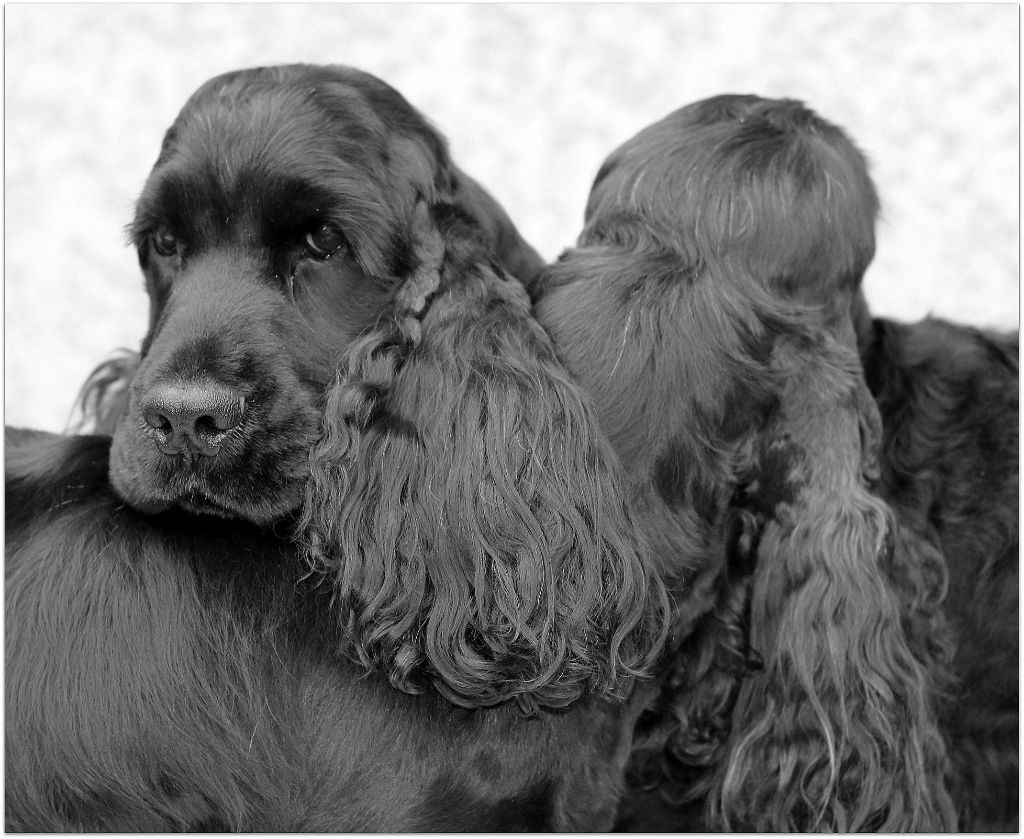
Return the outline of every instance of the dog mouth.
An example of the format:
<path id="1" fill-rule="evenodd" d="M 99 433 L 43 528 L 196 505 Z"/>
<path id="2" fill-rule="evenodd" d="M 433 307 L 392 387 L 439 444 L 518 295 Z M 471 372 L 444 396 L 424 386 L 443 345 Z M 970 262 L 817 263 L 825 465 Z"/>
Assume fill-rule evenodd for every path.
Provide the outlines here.
<path id="1" fill-rule="evenodd" d="M 239 512 L 232 509 L 216 501 L 204 493 L 194 491 L 173 500 L 173 505 L 185 512 L 193 515 L 210 516 L 225 519 L 230 519 L 239 517 Z"/>
<path id="2" fill-rule="evenodd" d="M 297 467 L 283 471 L 279 470 L 269 473 L 207 473 L 167 470 L 165 463 L 155 470 L 127 469 L 123 462 L 113 461 L 110 476 L 115 490 L 131 507 L 145 514 L 157 514 L 174 511 L 200 517 L 249 521 L 262 526 L 287 516 L 302 504 L 303 470 Z"/>
<path id="3" fill-rule="evenodd" d="M 246 506 L 242 498 L 236 498 L 232 488 L 231 473 L 211 468 L 216 465 L 212 460 L 197 458 L 191 459 L 179 456 L 174 458 L 162 457 L 158 459 L 156 469 L 149 473 L 136 474 L 133 484 L 140 490 L 136 495 L 161 506 L 166 510 L 179 510 L 193 515 L 210 516 L 224 519 L 246 518 Z"/>

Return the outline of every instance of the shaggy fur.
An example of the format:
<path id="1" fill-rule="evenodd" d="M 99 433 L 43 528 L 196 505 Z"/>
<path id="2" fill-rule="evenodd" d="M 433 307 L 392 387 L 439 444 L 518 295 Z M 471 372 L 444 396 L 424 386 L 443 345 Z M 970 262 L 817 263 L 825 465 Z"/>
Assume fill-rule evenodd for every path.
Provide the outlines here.
<path id="1" fill-rule="evenodd" d="M 950 829 L 956 821 L 945 783 L 949 763 L 936 719 L 934 678 L 904 632 L 901 596 L 889 582 L 895 530 L 892 510 L 875 490 L 882 421 L 864 382 L 851 315 L 852 297 L 873 254 L 877 199 L 861 155 L 841 131 L 794 102 L 724 95 L 686 107 L 641 132 L 611 155 L 596 178 L 580 240 L 542 277 L 537 312 L 570 369 L 597 401 L 602 427 L 631 470 L 633 495 L 664 576 L 677 592 L 676 630 L 689 640 L 671 662 L 659 708 L 641 721 L 635 760 L 638 782 L 659 781 L 684 800 L 704 801 L 699 824 L 712 829 L 882 831 Z M 685 817 L 658 823 L 644 803 L 629 827 L 687 827 Z M 925 597 L 928 580 L 908 580 Z"/>
<path id="2" fill-rule="evenodd" d="M 298 66 L 241 71 L 212 79 L 192 96 L 170 130 L 138 203 L 131 230 L 151 301 L 149 330 L 138 355 L 119 358 L 99 369 L 82 397 L 97 430 L 113 433 L 109 480 L 126 505 L 147 515 L 191 514 L 250 522 L 294 539 L 323 592 L 317 641 L 407 693 L 434 693 L 469 709 L 514 702 L 527 711 L 629 697 L 636 677 L 648 671 L 666 636 L 665 588 L 646 566 L 644 545 L 625 508 L 617 460 L 599 431 L 593 407 L 565 372 L 511 269 L 529 281 L 539 262 L 491 197 L 452 165 L 444 141 L 398 93 L 377 79 L 349 68 Z M 328 734 L 326 748 L 376 751 L 375 731 L 355 717 Z M 533 749 L 562 748 L 546 731 L 561 717 L 551 714 L 542 725 L 520 721 Z M 161 702 L 147 689 L 130 713 L 162 713 Z M 607 802 L 587 821 L 574 817 L 560 823 L 606 825 L 613 803 Z M 210 617 L 185 615 L 182 632 L 202 633 Z M 87 586 L 99 599 L 115 598 L 97 579 Z M 57 778 L 70 786 L 91 783 L 72 771 Z M 131 546 L 113 540 L 105 550 L 131 557 Z M 50 778 L 26 793 L 37 807 Z M 47 758 L 63 747 L 55 738 Z"/>
<path id="3" fill-rule="evenodd" d="M 1018 831 L 1019 593 L 1019 335 L 998 334 L 931 319 L 912 325 L 871 318 L 860 298 L 855 309 L 865 374 L 882 413 L 884 432 L 881 461 L 881 493 L 897 512 L 909 584 L 898 576 L 896 582 L 913 593 L 913 575 L 929 574 L 936 582 L 930 589 L 945 595 L 939 608 L 952 636 L 952 652 L 937 645 L 933 624 L 920 618 L 936 610 L 936 604 L 908 599 L 907 615 L 945 688 L 940 716 L 954 766 L 952 789 L 962 831 L 1009 832 Z"/>
<path id="4" fill-rule="evenodd" d="M 460 710 L 432 691 L 417 697 L 395 690 L 384 677 L 337 658 L 329 589 L 319 585 L 295 547 L 245 522 L 169 512 L 147 517 L 126 506 L 107 483 L 110 438 L 6 431 L 5 726 L 5 826 L 8 831 L 250 831 L 269 832 L 601 830 L 611 826 L 638 707 L 583 698 L 566 709 L 525 718 L 513 702 L 489 709 Z"/>

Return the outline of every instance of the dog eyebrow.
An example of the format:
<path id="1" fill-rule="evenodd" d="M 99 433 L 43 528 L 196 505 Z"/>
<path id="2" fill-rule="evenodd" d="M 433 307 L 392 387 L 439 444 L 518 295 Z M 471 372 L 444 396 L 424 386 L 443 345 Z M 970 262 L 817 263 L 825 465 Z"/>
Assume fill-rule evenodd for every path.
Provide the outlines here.
<path id="1" fill-rule="evenodd" d="M 164 224 L 168 225 L 180 235 L 187 230 L 192 232 L 201 225 L 195 224 L 197 218 L 206 216 L 223 217 L 228 206 L 214 185 L 215 179 L 211 177 L 198 179 L 184 173 L 168 168 L 159 178 L 151 180 L 145 187 L 136 204 L 135 216 L 130 228 L 131 236 L 136 242 L 156 226 Z"/>
<path id="2" fill-rule="evenodd" d="M 274 244 L 305 231 L 313 223 L 319 221 L 339 221 L 343 214 L 343 202 L 333 193 L 311 179 L 297 175 L 278 173 L 270 175 L 256 171 L 257 167 L 243 167 L 229 183 L 223 183 L 211 173 L 211 177 L 201 177 L 170 169 L 145 190 L 137 202 L 135 218 L 128 230 L 130 239 L 136 243 L 158 225 L 166 224 L 181 235 L 189 234 L 199 239 L 225 232 L 238 217 L 239 207 L 245 207 L 264 235 Z"/>
<path id="3" fill-rule="evenodd" d="M 271 175 L 259 175 L 254 178 L 253 190 L 257 198 L 259 219 L 264 230 L 269 234 L 279 236 L 304 230 L 314 221 L 337 221 L 344 211 L 343 203 L 337 195 L 312 179 L 294 175 L 276 173 Z"/>

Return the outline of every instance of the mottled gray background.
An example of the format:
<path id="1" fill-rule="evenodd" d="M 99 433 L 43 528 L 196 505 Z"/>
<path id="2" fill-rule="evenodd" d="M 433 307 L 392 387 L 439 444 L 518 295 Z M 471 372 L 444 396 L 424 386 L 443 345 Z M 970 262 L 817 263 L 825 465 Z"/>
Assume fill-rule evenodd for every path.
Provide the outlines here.
<path id="1" fill-rule="evenodd" d="M 145 325 L 146 305 L 134 256 L 125 246 L 122 232 L 166 128 L 190 92 L 213 74 L 245 66 L 295 61 L 348 63 L 375 73 L 399 89 L 449 137 L 458 163 L 488 186 L 543 255 L 553 259 L 577 234 L 589 185 L 603 156 L 639 129 L 685 103 L 724 91 L 800 98 L 851 133 L 870 157 L 884 203 L 878 253 L 867 283 L 868 298 L 879 313 L 912 320 L 929 312 L 981 325 L 1017 327 L 1019 311 L 1019 10 L 1017 5 L 373 5 L 195 5 L 7 5 L 5 11 L 5 422 L 57 430 L 65 426 L 76 389 L 93 366 L 117 346 L 137 347 Z"/>

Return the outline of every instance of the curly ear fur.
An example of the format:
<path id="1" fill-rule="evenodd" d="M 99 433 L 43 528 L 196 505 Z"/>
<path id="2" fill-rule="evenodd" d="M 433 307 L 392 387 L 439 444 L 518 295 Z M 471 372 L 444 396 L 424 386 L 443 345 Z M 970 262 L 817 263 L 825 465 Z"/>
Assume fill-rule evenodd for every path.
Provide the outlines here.
<path id="1" fill-rule="evenodd" d="M 331 579 L 344 628 L 342 651 L 368 665 L 382 667 L 396 687 L 415 693 L 431 682 L 450 700 L 463 706 L 484 706 L 515 698 L 526 708 L 567 705 L 586 691 L 621 698 L 653 662 L 665 635 L 666 595 L 659 582 L 647 575 L 640 551 L 641 540 L 624 508 L 614 457 L 598 432 L 592 409 L 558 362 L 547 336 L 533 319 L 524 289 L 486 264 L 477 231 L 454 208 L 419 206 L 417 223 L 419 270 L 398 293 L 395 317 L 351 348 L 346 370 L 328 396 L 322 438 L 311 454 L 311 475 L 301 524 L 314 565 Z"/>
<path id="2" fill-rule="evenodd" d="M 759 470 L 744 492 L 767 517 L 759 539 L 750 608 L 750 643 L 764 662 L 764 670 L 744 680 L 734 711 L 729 760 L 719 792 L 710 805 L 726 826 L 757 830 L 928 830 L 955 826 L 955 815 L 942 783 L 948 770 L 944 744 L 935 721 L 933 686 L 927 670 L 911 651 L 903 632 L 899 597 L 888 581 L 888 555 L 892 549 L 892 511 L 864 485 L 859 418 L 853 408 L 860 380 L 859 363 L 853 351 L 827 340 L 815 353 L 791 344 L 779 346 L 774 364 L 787 372 L 778 415 L 762 439 Z"/>

